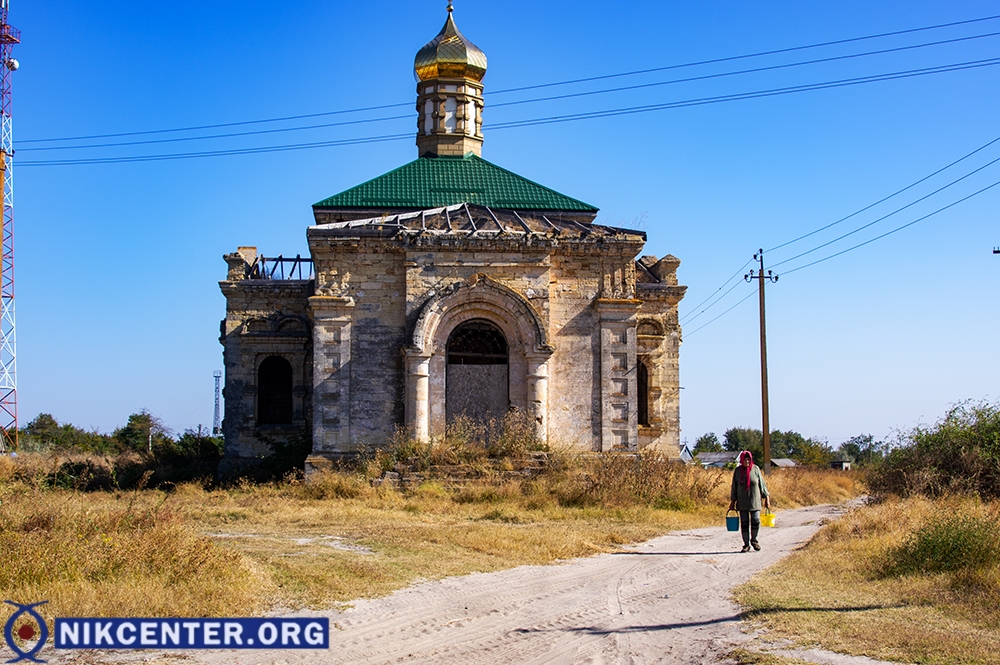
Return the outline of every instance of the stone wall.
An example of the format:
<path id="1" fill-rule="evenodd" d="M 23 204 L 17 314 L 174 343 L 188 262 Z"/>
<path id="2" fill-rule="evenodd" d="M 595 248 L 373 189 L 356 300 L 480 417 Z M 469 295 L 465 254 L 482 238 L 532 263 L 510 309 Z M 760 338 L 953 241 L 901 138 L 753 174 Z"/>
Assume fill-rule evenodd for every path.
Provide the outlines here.
<path id="1" fill-rule="evenodd" d="M 220 340 L 224 347 L 225 383 L 225 413 L 222 427 L 225 440 L 225 456 L 220 472 L 224 475 L 271 453 L 265 440 L 308 436 L 312 413 L 311 395 L 312 377 L 312 333 L 307 308 L 307 301 L 313 290 L 313 282 L 309 280 L 251 280 L 239 278 L 219 282 L 227 303 L 226 318 L 221 321 Z M 258 367 L 270 355 L 286 359 L 292 367 L 292 423 L 280 425 L 257 425 Z M 245 258 L 236 254 L 225 257 L 231 265 L 241 263 Z M 231 269 L 229 277 L 239 277 L 242 273 Z"/>
<path id="2" fill-rule="evenodd" d="M 315 282 L 241 279 L 232 254 L 229 279 L 221 284 L 227 299 L 227 319 L 223 322 L 226 366 L 226 457 L 243 458 L 266 453 L 256 438 L 254 374 L 262 359 L 277 354 L 293 362 L 295 397 L 294 421 L 283 433 L 310 432 L 313 440 L 313 465 L 388 442 L 398 427 L 406 425 L 419 439 L 443 435 L 446 419 L 446 344 L 450 331 L 464 321 L 482 317 L 501 329 L 509 346 L 509 406 L 528 413 L 536 423 L 536 432 L 551 443 L 595 451 L 654 447 L 676 457 L 679 444 L 678 303 L 685 291 L 676 280 L 677 259 L 636 258 L 643 244 L 636 236 L 587 240 L 456 236 L 350 236 L 321 227 L 311 227 L 308 236 L 316 273 Z M 640 397 L 637 380 L 637 362 L 645 363 L 649 390 Z M 639 397 L 645 398 L 649 422 L 639 425 Z"/>

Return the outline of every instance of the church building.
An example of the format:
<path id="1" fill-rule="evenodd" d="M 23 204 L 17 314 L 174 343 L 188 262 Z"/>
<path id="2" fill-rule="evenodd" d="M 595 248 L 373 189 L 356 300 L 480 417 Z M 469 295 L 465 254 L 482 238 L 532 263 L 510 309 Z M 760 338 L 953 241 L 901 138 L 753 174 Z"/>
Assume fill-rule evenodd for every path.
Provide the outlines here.
<path id="1" fill-rule="evenodd" d="M 677 258 L 642 255 L 645 232 L 596 224 L 598 209 L 482 159 L 485 54 L 459 32 L 450 9 L 443 30 L 415 55 L 418 159 L 313 205 L 313 225 L 305 229 L 311 258 L 264 258 L 251 246 L 225 256 L 229 272 L 220 285 L 228 306 L 221 328 L 225 367 L 224 470 L 230 471 L 270 453 L 266 441 L 300 436 L 312 439 L 307 471 L 329 467 L 331 461 L 386 444 L 400 426 L 421 442 L 443 437 L 450 421 L 460 415 L 476 420 L 500 419 L 512 411 L 528 418 L 539 441 L 591 451 L 656 449 L 671 457 L 679 457 L 678 305 L 687 287 L 677 285 Z"/>

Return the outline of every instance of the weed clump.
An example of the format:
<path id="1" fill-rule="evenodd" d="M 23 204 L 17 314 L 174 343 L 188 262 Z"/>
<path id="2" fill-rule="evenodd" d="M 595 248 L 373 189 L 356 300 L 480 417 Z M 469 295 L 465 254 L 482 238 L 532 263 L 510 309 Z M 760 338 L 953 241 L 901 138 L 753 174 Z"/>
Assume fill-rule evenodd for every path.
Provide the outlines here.
<path id="1" fill-rule="evenodd" d="M 460 415 L 449 423 L 444 438 L 423 442 L 417 440 L 404 430 L 397 431 L 387 446 L 373 450 L 364 462 L 369 476 L 373 477 L 406 465 L 411 471 L 424 472 L 434 466 L 457 465 L 482 465 L 499 461 L 509 463 L 529 458 L 532 453 L 547 452 L 550 448 L 538 439 L 533 422 L 525 413 L 512 412 L 499 419 L 478 422 Z"/>
<path id="2" fill-rule="evenodd" d="M 941 521 L 929 524 L 912 533 L 900 546 L 890 551 L 885 574 L 894 576 L 907 574 L 970 571 L 986 571 L 1000 566 L 1000 525 L 987 516 L 958 512 Z"/>
<path id="3" fill-rule="evenodd" d="M 919 495 L 937 497 L 953 494 L 973 494 L 987 500 L 1000 498 L 1000 404 L 963 402 L 951 408 L 942 420 L 931 427 L 917 427 L 905 436 L 903 445 L 891 451 L 885 460 L 874 468 L 868 477 L 867 483 L 875 495 L 890 494 L 905 497 Z"/>

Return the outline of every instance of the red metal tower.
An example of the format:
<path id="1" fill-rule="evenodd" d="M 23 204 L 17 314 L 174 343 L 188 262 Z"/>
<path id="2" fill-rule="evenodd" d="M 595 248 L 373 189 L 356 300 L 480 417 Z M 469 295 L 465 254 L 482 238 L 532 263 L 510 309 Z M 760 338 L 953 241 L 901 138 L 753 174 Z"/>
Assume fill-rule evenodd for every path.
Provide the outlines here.
<path id="1" fill-rule="evenodd" d="M 0 207 L 2 211 L 2 229 L 0 233 L 0 452 L 17 448 L 18 432 L 16 372 L 16 343 L 14 291 L 13 175 L 12 166 L 11 77 L 19 65 L 12 55 L 13 45 L 20 43 L 20 31 L 8 24 L 9 0 L 0 0 L 0 170 L 3 176 L 3 184 L 0 190 Z"/>

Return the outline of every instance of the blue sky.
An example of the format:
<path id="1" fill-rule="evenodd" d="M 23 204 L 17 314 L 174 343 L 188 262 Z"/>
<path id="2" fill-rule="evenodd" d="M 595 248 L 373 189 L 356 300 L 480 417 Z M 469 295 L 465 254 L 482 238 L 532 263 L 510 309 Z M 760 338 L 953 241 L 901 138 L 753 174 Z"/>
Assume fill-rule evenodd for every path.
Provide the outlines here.
<path id="1" fill-rule="evenodd" d="M 212 423 L 213 370 L 222 367 L 217 328 L 226 306 L 216 283 L 226 275 L 222 254 L 249 243 L 267 255 L 305 253 L 311 204 L 415 158 L 413 138 L 358 145 L 209 158 L 84 165 L 30 166 L 37 161 L 178 153 L 412 133 L 413 55 L 442 27 L 446 1 L 152 3 L 12 0 L 10 22 L 22 31 L 14 89 L 18 392 L 21 423 L 44 411 L 83 427 L 110 431 L 139 409 L 148 408 L 176 431 Z M 543 102 L 498 106 L 507 102 L 708 75 L 1000 32 L 998 20 L 721 63 L 491 96 L 492 91 L 654 68 L 1000 15 L 1000 2 L 630 2 L 562 1 L 509 3 L 457 0 L 455 16 L 460 29 L 488 55 L 485 159 L 601 208 L 599 222 L 645 229 L 648 253 L 680 257 L 680 280 L 690 288 L 682 307 L 682 436 L 690 440 L 734 426 L 760 426 L 758 323 L 754 296 L 698 331 L 755 287 L 741 283 L 701 316 L 696 309 L 761 248 L 772 247 L 829 224 L 899 190 L 1000 136 L 1000 66 L 798 93 L 553 124 L 490 130 L 489 124 L 721 96 L 982 60 L 1000 56 L 1000 35 L 830 62 Z M 1000 186 L 874 243 L 804 270 L 784 272 L 903 225 L 1000 180 L 998 163 L 870 228 L 776 269 L 782 279 L 767 291 L 772 426 L 838 442 L 865 431 L 880 437 L 936 418 L 959 399 L 997 399 L 1000 257 L 991 253 L 1000 243 Z M 36 148 L 89 143 L 34 143 L 30 140 L 201 126 L 392 104 L 400 108 L 200 132 L 212 134 L 404 115 L 403 119 L 267 135 L 109 148 L 40 151 Z M 817 235 L 765 255 L 770 265 L 879 218 L 1000 156 L 999 142 L 920 186 Z M 190 132 L 88 141 L 101 143 L 197 136 Z"/>

